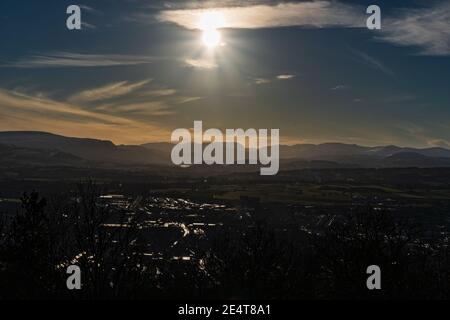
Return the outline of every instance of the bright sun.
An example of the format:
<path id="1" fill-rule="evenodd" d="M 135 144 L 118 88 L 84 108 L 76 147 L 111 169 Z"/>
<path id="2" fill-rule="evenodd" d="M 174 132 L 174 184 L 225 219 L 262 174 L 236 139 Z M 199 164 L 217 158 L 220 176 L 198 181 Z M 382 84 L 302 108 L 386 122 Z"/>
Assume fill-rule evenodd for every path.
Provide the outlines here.
<path id="1" fill-rule="evenodd" d="M 202 37 L 202 41 L 205 46 L 209 48 L 214 48 L 221 44 L 222 38 L 221 33 L 217 30 L 222 27 L 223 27 L 224 23 L 224 17 L 222 13 L 214 11 L 209 11 L 202 13 L 199 23 L 199 27 L 203 32 Z"/>
<path id="2" fill-rule="evenodd" d="M 213 48 L 217 46 L 221 43 L 221 36 L 220 32 L 215 29 L 210 29 L 212 30 L 205 30 L 203 31 L 202 40 L 204 45 L 209 48 Z"/>

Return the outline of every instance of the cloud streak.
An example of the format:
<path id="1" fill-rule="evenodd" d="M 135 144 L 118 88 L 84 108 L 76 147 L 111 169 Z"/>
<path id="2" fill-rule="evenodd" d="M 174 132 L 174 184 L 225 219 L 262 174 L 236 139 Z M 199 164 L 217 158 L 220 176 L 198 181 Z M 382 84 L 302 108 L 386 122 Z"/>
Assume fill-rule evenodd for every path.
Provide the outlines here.
<path id="1" fill-rule="evenodd" d="M 283 3 L 272 5 L 254 4 L 256 5 L 223 7 L 204 9 L 196 9 L 162 10 L 158 17 L 159 21 L 174 23 L 184 28 L 193 30 L 201 28 L 200 23 L 202 14 L 206 11 L 213 10 L 223 15 L 223 23 L 220 27 L 224 28 L 247 29 L 254 29 L 295 26 L 314 27 L 320 28 L 337 26 L 342 27 L 363 27 L 365 24 L 365 16 L 364 11 L 360 7 L 344 4 L 339 2 L 321 1 L 314 1 L 310 2 Z"/>
<path id="2" fill-rule="evenodd" d="M 279 80 L 290 80 L 296 77 L 294 76 L 296 75 L 286 74 L 280 74 L 282 75 L 278 75 L 277 78 Z"/>
<path id="3" fill-rule="evenodd" d="M 426 55 L 436 56 L 445 55 L 450 55 L 450 2 L 443 2 L 431 7 L 424 9 L 412 9 L 404 10 L 398 15 L 386 19 L 385 25 L 382 29 L 384 33 L 379 39 L 401 46 L 414 46 L 420 48 L 419 55 Z"/>
<path id="4" fill-rule="evenodd" d="M 283 81 L 292 80 L 297 76 L 290 74 L 281 74 L 271 78 L 255 78 L 251 81 L 255 84 L 258 85 L 262 85 L 269 84 L 275 81 Z"/>
<path id="5" fill-rule="evenodd" d="M 65 52 L 55 52 L 57 53 L 52 53 L 40 55 L 32 55 L 16 61 L 12 61 L 1 65 L 1 67 L 30 68 L 62 68 L 85 67 L 104 67 L 130 65 L 150 64 L 159 59 L 154 57 L 138 55 L 97 54 L 88 54 Z"/>
<path id="6" fill-rule="evenodd" d="M 120 97 L 131 93 L 137 90 L 141 89 L 150 82 L 150 80 L 140 81 L 141 82 L 132 83 L 125 81 L 107 84 L 107 85 L 100 87 L 83 91 L 76 94 L 70 97 L 69 100 L 71 101 L 84 103 L 85 102 L 92 102 L 110 99 Z"/>
<path id="7" fill-rule="evenodd" d="M 170 131 L 162 125 L 142 119 L 131 115 L 116 113 L 106 113 L 99 109 L 91 110 L 86 110 L 79 105 L 73 103 L 55 100 L 39 95 L 28 94 L 9 90 L 0 89 L 0 117 L 2 121 L 0 125 L 1 130 L 37 130 L 58 133 L 63 135 L 93 137 L 108 140 L 112 140 L 118 143 L 142 143 L 150 141 L 166 141 L 170 135 Z M 143 110 L 154 111 L 153 116 L 161 116 L 169 113 L 159 104 L 151 107 L 147 104 L 141 108 L 136 104 L 133 111 L 131 105 L 127 107 L 130 111 L 139 112 Z"/>
<path id="8" fill-rule="evenodd" d="M 393 71 L 385 65 L 385 64 L 374 57 L 366 53 L 359 51 L 355 50 L 351 50 L 352 52 L 357 58 L 360 62 L 375 70 L 377 70 L 391 77 L 395 75 Z"/>
<path id="9" fill-rule="evenodd" d="M 195 59 L 189 58 L 184 61 L 186 66 L 195 68 L 204 69 L 214 69 L 218 67 L 218 66 L 215 62 L 210 59 Z"/>

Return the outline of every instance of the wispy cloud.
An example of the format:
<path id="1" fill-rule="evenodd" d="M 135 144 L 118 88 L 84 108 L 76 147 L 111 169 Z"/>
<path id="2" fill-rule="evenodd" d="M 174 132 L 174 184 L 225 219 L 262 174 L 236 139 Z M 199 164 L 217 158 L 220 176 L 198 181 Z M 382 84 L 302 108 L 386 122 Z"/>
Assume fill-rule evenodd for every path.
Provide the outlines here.
<path id="1" fill-rule="evenodd" d="M 420 49 L 419 54 L 436 56 L 441 55 L 450 55 L 450 2 L 445 1 L 428 8 L 422 9 L 406 9 L 396 16 L 386 18 L 383 28 L 383 32 L 380 39 L 401 46 L 414 46 Z"/>
<path id="2" fill-rule="evenodd" d="M 164 87 L 156 87 L 151 85 L 152 79 L 134 82 L 130 81 L 125 81 L 115 82 L 77 92 L 69 96 L 66 100 L 72 105 L 76 105 L 83 110 L 87 110 L 101 114 L 105 114 L 132 119 L 139 119 L 140 121 L 153 120 L 159 117 L 174 115 L 178 113 L 176 106 L 182 104 L 198 100 L 202 98 L 182 95 L 176 89 Z"/>
<path id="3" fill-rule="evenodd" d="M 159 97 L 163 97 L 172 96 L 176 94 L 177 92 L 177 90 L 168 88 L 162 88 L 164 89 L 159 89 L 151 90 L 147 92 L 145 92 L 142 94 L 146 96 Z"/>
<path id="4" fill-rule="evenodd" d="M 450 142 L 449 140 L 439 139 L 432 139 L 427 142 L 428 144 L 429 145 L 433 147 L 438 147 L 450 149 Z"/>
<path id="5" fill-rule="evenodd" d="M 171 130 L 156 122 L 141 119 L 140 114 L 133 118 L 133 113 L 121 112 L 104 112 L 100 110 L 86 110 L 81 106 L 73 103 L 51 99 L 42 94 L 33 94 L 0 89 L 0 106 L 1 130 L 39 130 L 73 136 L 95 137 L 101 139 L 112 140 L 118 143 L 142 143 L 150 141 L 166 141 L 170 135 Z M 159 116 L 167 114 L 171 110 L 165 110 L 163 105 L 150 106 L 147 104 L 140 109 L 136 106 L 135 112 L 146 110 L 149 116 Z"/>
<path id="6" fill-rule="evenodd" d="M 156 2 L 151 4 L 146 4 L 145 8 L 146 7 L 153 9 L 162 10 L 169 10 L 192 9 L 205 9 L 221 7 L 236 7 L 240 6 L 261 5 L 276 4 L 280 2 L 279 0 L 204 0 L 200 1 L 196 0 L 176 0 L 174 1 L 165 1 L 161 4 Z"/>
<path id="7" fill-rule="evenodd" d="M 88 23 L 84 21 L 82 21 L 81 26 L 82 24 L 82 29 L 96 29 L 97 27 L 95 25 Z"/>
<path id="8" fill-rule="evenodd" d="M 105 115 L 82 109 L 73 104 L 50 99 L 41 94 L 35 95 L 15 91 L 11 91 L 0 89 L 0 103 L 2 106 L 2 111 L 9 109 L 20 114 L 25 112 L 30 114 L 30 119 L 32 119 L 31 114 L 36 116 L 45 115 L 50 119 L 66 118 L 74 121 L 83 122 L 83 121 L 90 122 L 94 121 L 104 123 L 125 123 L 125 120 L 109 115 Z"/>
<path id="9" fill-rule="evenodd" d="M 152 117 L 164 116 L 171 115 L 175 114 L 175 111 L 168 107 L 166 103 L 162 101 L 147 101 L 145 102 L 132 102 L 117 104 L 106 104 L 99 106 L 96 110 L 104 111 L 104 112 L 116 114 L 121 114 L 125 113 L 129 115 L 145 116 Z"/>
<path id="10" fill-rule="evenodd" d="M 382 62 L 374 57 L 368 54 L 361 51 L 355 50 L 351 49 L 353 50 L 351 50 L 355 57 L 362 63 L 375 70 L 377 70 L 389 76 L 394 76 L 394 72 Z"/>
<path id="11" fill-rule="evenodd" d="M 68 100 L 82 103 L 87 102 L 92 102 L 114 98 L 126 95 L 137 90 L 141 89 L 151 81 L 149 80 L 145 80 L 139 82 L 131 83 L 127 81 L 112 83 L 96 88 L 83 91 L 71 96 Z"/>
<path id="12" fill-rule="evenodd" d="M 190 67 L 198 68 L 203 69 L 214 69 L 218 67 L 218 66 L 215 62 L 210 59 L 197 59 L 187 58 L 189 59 L 185 59 L 185 64 Z"/>
<path id="13" fill-rule="evenodd" d="M 269 84 L 275 81 L 285 81 L 294 79 L 297 76 L 290 74 L 281 74 L 279 75 L 273 76 L 269 78 L 263 78 L 261 77 L 252 79 L 252 82 L 257 85 L 260 85 Z"/>
<path id="14" fill-rule="evenodd" d="M 133 65 L 148 64 L 160 59 L 154 57 L 138 55 L 97 54 L 89 54 L 65 52 L 58 52 L 39 55 L 31 55 L 15 61 L 11 61 L 0 65 L 2 67 L 31 68 L 59 68 L 82 67 L 103 67 L 110 66 Z"/>
<path id="15" fill-rule="evenodd" d="M 263 78 L 256 78 L 252 80 L 254 81 L 253 82 L 258 85 L 268 84 L 272 82 L 272 80 L 271 79 Z"/>
<path id="16" fill-rule="evenodd" d="M 183 104 L 196 101 L 203 99 L 203 97 L 181 97 L 177 99 L 175 103 L 178 104 Z"/>
<path id="17" fill-rule="evenodd" d="M 84 5 L 80 5 L 80 7 L 81 9 L 86 11 L 90 13 L 100 14 L 101 12 L 98 10 L 90 6 Z"/>
<path id="18" fill-rule="evenodd" d="M 219 7 L 208 6 L 207 9 L 201 8 L 191 9 L 191 8 L 171 10 L 163 10 L 158 17 L 159 21 L 170 22 L 188 29 L 200 29 L 200 18 L 206 10 L 213 10 L 224 16 L 222 28 L 238 28 L 251 29 L 281 27 L 293 26 L 326 27 L 340 26 L 341 27 L 363 27 L 365 22 L 365 11 L 358 6 L 350 5 L 335 1 L 309 1 L 307 2 L 289 2 L 272 5 L 264 4 L 257 4 L 242 6 L 227 6 L 223 4 Z"/>
<path id="19" fill-rule="evenodd" d="M 296 75 L 288 74 L 280 74 L 282 75 L 278 75 L 276 78 L 279 80 L 290 80 L 296 77 L 294 76 Z"/>

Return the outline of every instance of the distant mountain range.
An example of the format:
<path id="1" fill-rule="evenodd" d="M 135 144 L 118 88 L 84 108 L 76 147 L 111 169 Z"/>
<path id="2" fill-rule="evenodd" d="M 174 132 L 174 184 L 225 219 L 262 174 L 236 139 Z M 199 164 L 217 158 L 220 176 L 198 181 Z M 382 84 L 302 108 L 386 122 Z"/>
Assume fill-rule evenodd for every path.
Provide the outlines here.
<path id="1" fill-rule="evenodd" d="M 66 137 L 44 132 L 20 131 L 15 132 L 0 132 L 0 165 L 6 166 L 21 165 L 27 165 L 90 166 L 112 165 L 131 166 L 171 165 L 170 156 L 173 145 L 169 143 L 151 143 L 140 145 L 116 145 L 110 141 L 91 139 Z M 281 169 L 353 167 L 450 167 L 450 150 L 442 148 L 431 148 L 421 149 L 390 146 L 367 147 L 356 145 L 337 143 L 327 143 L 318 145 L 308 144 L 302 144 L 290 146 L 280 145 Z"/>
<path id="2" fill-rule="evenodd" d="M 21 131 L 23 132 L 0 132 L 0 144 L 5 146 L 36 149 L 49 153 L 57 151 L 70 154 L 81 159 L 96 163 L 113 163 L 134 165 L 145 164 L 160 164 L 167 163 L 167 161 L 163 162 L 159 152 L 140 146 L 118 146 L 109 141 L 91 139 L 66 137 L 49 133 L 43 132 Z"/>

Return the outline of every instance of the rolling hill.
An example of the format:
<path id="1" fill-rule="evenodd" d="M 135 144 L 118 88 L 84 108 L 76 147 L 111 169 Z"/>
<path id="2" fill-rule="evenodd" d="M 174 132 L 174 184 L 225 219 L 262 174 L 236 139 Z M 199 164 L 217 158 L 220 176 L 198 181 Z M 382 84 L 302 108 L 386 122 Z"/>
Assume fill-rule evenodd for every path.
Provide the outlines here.
<path id="1" fill-rule="evenodd" d="M 169 143 L 149 143 L 141 145 L 115 145 L 112 141 L 92 139 L 67 137 L 45 132 L 17 131 L 15 132 L 0 132 L 0 163 L 18 164 L 49 165 L 55 164 L 62 165 L 83 165 L 100 166 L 104 165 L 137 166 L 164 165 L 171 166 L 170 156 L 173 145 Z M 317 145 L 309 144 L 289 145 L 280 145 L 281 170 L 287 170 L 301 168 L 363 167 L 450 167 L 450 150 L 442 148 L 428 148 L 424 149 L 406 148 L 395 146 L 386 146 L 368 147 L 350 144 L 334 143 L 326 143 Z"/>

